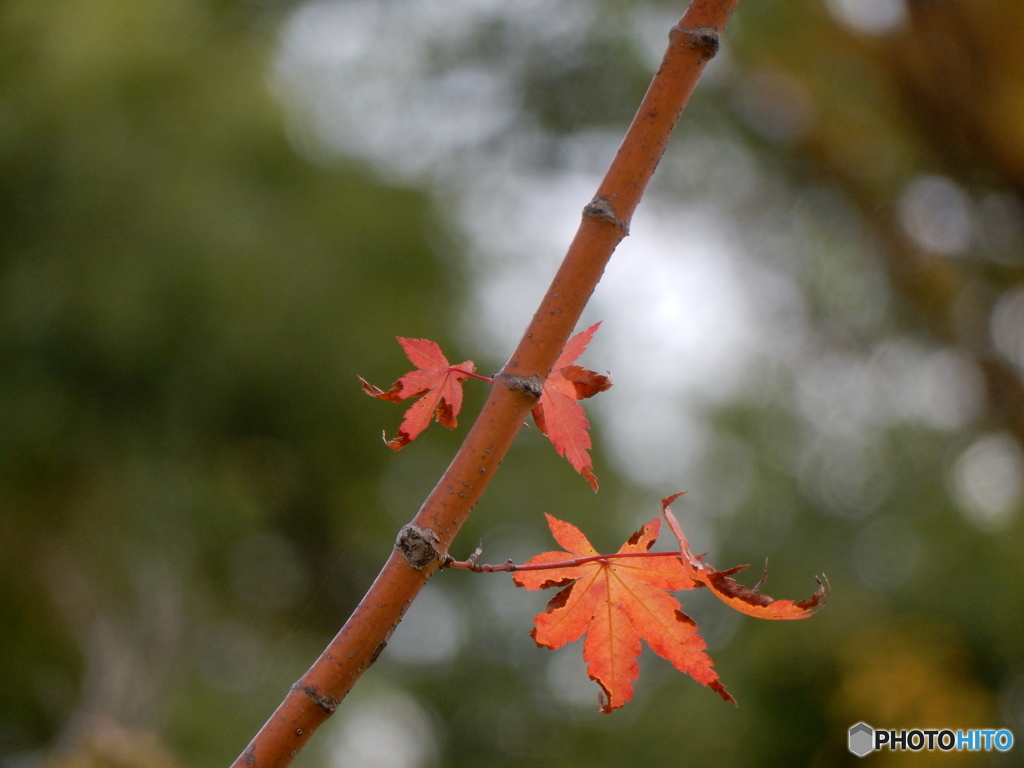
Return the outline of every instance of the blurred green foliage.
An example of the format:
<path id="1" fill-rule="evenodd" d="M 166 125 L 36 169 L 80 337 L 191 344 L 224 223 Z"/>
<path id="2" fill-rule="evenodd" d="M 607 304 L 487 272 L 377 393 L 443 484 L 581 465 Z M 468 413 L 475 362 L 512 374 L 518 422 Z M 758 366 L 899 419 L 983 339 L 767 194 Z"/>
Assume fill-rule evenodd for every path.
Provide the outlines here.
<path id="1" fill-rule="evenodd" d="M 220 752 L 206 748 L 207 724 L 226 703 L 195 684 L 189 658 L 203 622 L 235 621 L 248 632 L 272 636 L 290 626 L 317 586 L 319 611 L 307 611 L 302 632 L 328 631 L 352 604 L 394 535 L 394 521 L 381 511 L 376 482 L 390 455 L 377 441 L 384 415 L 365 405 L 354 374 L 386 379 L 401 362 L 395 332 L 446 340 L 454 261 L 439 252 L 445 236 L 423 195 L 382 185 L 354 166 L 315 168 L 297 158 L 284 137 L 282 116 L 266 90 L 269 19 L 239 4 L 198 2 L 31 2 L 0 4 L 0 505 L 0 565 L 4 631 L 0 635 L 0 751 L 10 755 L 50 743 L 77 705 L 138 725 L 158 710 L 188 759 L 227 760 L 253 724 L 235 720 L 234 741 L 217 728 Z M 296 591 L 267 601 L 244 595 L 245 558 L 261 548 L 287 566 L 299 563 Z M 130 681 L 104 682 L 122 660 Z M 126 697 L 119 685 L 166 690 Z"/>
<path id="2" fill-rule="evenodd" d="M 395 335 L 435 339 L 454 360 L 472 356 L 485 373 L 505 351 L 460 349 L 459 311 L 471 289 L 460 242 L 428 191 L 386 183 L 354 159 L 299 158 L 267 83 L 276 29 L 288 7 L 221 0 L 4 0 L 0 5 L 0 760 L 5 768 L 33 764 L 218 766 L 231 761 L 344 620 L 456 448 L 460 435 L 435 428 L 397 455 L 378 440 L 399 423 L 399 409 L 363 397 L 354 375 L 384 385 L 406 370 Z M 942 346 L 976 365 L 984 385 L 979 416 L 951 425 L 879 417 L 867 435 L 830 431 L 807 410 L 806 371 L 797 366 L 758 371 L 735 401 L 706 415 L 714 437 L 689 486 L 689 518 L 714 531 L 716 566 L 772 559 L 771 595 L 803 598 L 813 589 L 812 573 L 828 573 L 833 603 L 811 622 L 774 624 L 737 619 L 701 594 L 685 596 L 739 710 L 646 655 L 636 700 L 609 718 L 578 702 L 596 694 L 570 650 L 542 654 L 528 637 L 529 619 L 543 604 L 499 576 L 441 573 L 409 614 L 412 636 L 399 636 L 299 761 L 306 765 L 493 765 L 846 765 L 845 728 L 861 719 L 883 727 L 1024 727 L 1022 535 L 1017 497 L 1008 524 L 988 532 L 957 505 L 955 469 L 979 438 L 995 431 L 1024 436 L 1018 371 L 992 346 L 989 317 L 1021 280 L 1020 230 L 984 219 L 990 201 L 1019 200 L 1024 176 L 1023 6 L 1009 2 L 908 2 L 910 22 L 886 37 L 869 36 L 836 22 L 836 3 L 765 1 L 741 5 L 725 47 L 730 67 L 715 74 L 687 115 L 696 133 L 742 144 L 772 194 L 730 203 L 712 177 L 658 179 L 663 188 L 737 207 L 750 229 L 737 235 L 764 247 L 769 226 L 796 233 L 800 248 L 776 260 L 800 288 L 824 359 L 856 359 L 875 372 L 908 359 L 894 338 Z M 525 430 L 457 544 L 460 557 L 482 539 L 487 556 L 525 558 L 549 547 L 540 512 L 573 518 L 605 550 L 657 510 L 659 493 L 615 474 L 596 429 L 597 498 L 534 430 Z M 522 62 L 520 111 L 553 136 L 625 125 L 648 77 L 644 54 L 624 31 L 633 15 L 679 13 L 675 3 L 594 3 L 594 33 L 569 55 L 535 55 Z M 977 204 L 980 235 L 959 259 L 931 253 L 908 235 L 900 201 L 912 179 L 929 174 L 951 179 Z M 504 40 L 502 28 L 485 25 L 464 47 L 486 57 Z M 842 399 L 853 365 L 826 370 L 815 386 Z M 885 754 L 879 764 L 924 763 L 938 756 Z M 943 763 L 990 764 L 990 755 L 942 756 Z M 464 422 L 481 402 L 483 388 L 468 391 Z"/>

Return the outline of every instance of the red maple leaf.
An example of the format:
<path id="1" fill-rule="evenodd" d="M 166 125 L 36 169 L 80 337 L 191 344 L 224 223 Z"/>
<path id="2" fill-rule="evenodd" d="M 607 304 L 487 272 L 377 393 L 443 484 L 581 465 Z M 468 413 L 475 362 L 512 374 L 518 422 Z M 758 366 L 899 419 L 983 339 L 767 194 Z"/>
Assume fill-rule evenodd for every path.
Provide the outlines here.
<path id="1" fill-rule="evenodd" d="M 575 469 L 587 479 L 594 491 L 598 490 L 597 480 L 592 471 L 592 459 L 587 452 L 592 445 L 588 431 L 590 425 L 578 400 L 590 397 L 613 386 L 611 378 L 572 364 L 585 351 L 601 323 L 597 323 L 569 339 L 562 351 L 544 385 L 541 397 L 532 410 L 533 417 L 541 432 L 549 438 L 559 454 L 565 457 Z"/>
<path id="2" fill-rule="evenodd" d="M 452 367 L 436 343 L 425 339 L 409 339 L 397 337 L 410 361 L 416 366 L 416 370 L 407 373 L 393 384 L 390 390 L 384 391 L 358 377 L 364 392 L 376 398 L 397 402 L 416 397 L 421 398 L 405 412 L 403 421 L 395 438 L 385 441 L 392 450 L 399 450 L 413 440 L 429 425 L 431 418 L 435 417 L 438 422 L 449 428 L 457 427 L 456 417 L 461 410 L 463 397 L 462 383 L 476 368 L 471 360 Z"/>
<path id="3" fill-rule="evenodd" d="M 654 556 L 599 560 L 562 568 L 516 572 L 513 576 L 515 585 L 534 590 L 557 586 L 566 586 L 548 604 L 546 611 L 537 615 L 532 636 L 539 645 L 556 650 L 586 633 L 583 654 L 589 676 L 602 687 L 601 711 L 610 712 L 630 700 L 639 670 L 637 659 L 641 652 L 641 637 L 657 653 L 671 662 L 676 668 L 717 691 L 725 700 L 734 701 L 719 681 L 694 621 L 681 611 L 681 605 L 664 590 L 692 589 L 698 586 L 678 557 Z M 550 551 L 533 558 L 525 565 L 558 563 L 578 557 L 594 557 L 599 555 L 577 527 L 547 515 L 548 524 L 555 538 L 567 551 Z M 619 553 L 646 553 L 657 539 L 661 521 L 656 518 L 637 531 L 620 549 Z"/>
<path id="4" fill-rule="evenodd" d="M 764 619 L 800 619 L 810 617 L 823 602 L 826 592 L 819 580 L 819 591 L 806 601 L 776 600 L 740 585 L 728 577 L 747 566 L 718 572 L 692 553 L 669 505 L 680 493 L 662 501 L 663 515 L 681 544 L 680 552 L 646 554 L 659 536 L 660 520 L 656 518 L 642 527 L 613 555 L 600 556 L 577 527 L 546 515 L 553 537 L 567 550 L 542 553 L 516 569 L 512 579 L 517 586 L 535 590 L 558 586 L 564 587 L 535 618 L 532 636 L 540 646 L 556 649 L 585 635 L 583 654 L 589 676 L 601 686 L 601 712 L 610 712 L 630 700 L 639 670 L 637 659 L 641 652 L 641 639 L 676 667 L 717 692 L 724 700 L 735 701 L 720 683 L 694 621 L 681 611 L 680 604 L 665 591 L 706 587 L 734 609 Z"/>

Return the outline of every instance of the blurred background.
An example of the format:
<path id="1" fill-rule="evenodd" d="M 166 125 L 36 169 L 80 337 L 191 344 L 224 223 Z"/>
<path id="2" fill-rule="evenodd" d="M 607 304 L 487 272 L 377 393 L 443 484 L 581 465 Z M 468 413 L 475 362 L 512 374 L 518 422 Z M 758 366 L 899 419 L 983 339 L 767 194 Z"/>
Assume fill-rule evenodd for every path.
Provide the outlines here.
<path id="1" fill-rule="evenodd" d="M 355 375 L 384 386 L 409 369 L 394 336 L 434 338 L 453 360 L 474 359 L 482 373 L 499 369 L 538 301 L 644 91 L 684 3 L 655 0 L 1 0 L 0 5 L 0 766 L 227 766 L 343 622 L 453 454 L 486 391 L 471 382 L 461 427 L 452 434 L 436 426 L 396 455 L 379 438 L 395 432 L 403 409 L 362 396 Z M 734 614 L 705 594 L 683 594 L 738 709 L 647 652 L 633 703 L 602 716 L 576 644 L 556 653 L 536 648 L 528 633 L 549 595 L 516 590 L 507 575 L 442 572 L 430 582 L 380 659 L 298 760 L 301 766 L 392 768 L 474 766 L 851 765 L 845 731 L 860 719 L 879 727 L 1008 727 L 1024 738 L 1024 528 L 1020 517 L 1024 484 L 1024 4 L 1010 0 L 744 0 L 583 320 L 604 323 L 582 363 L 615 376 L 615 388 L 589 402 L 601 492 L 597 496 L 535 429 L 525 429 L 452 551 L 464 558 L 482 541 L 485 561 L 521 560 L 552 547 L 542 512 L 579 524 L 602 551 L 613 550 L 674 491 L 690 491 L 675 507 L 698 550 L 720 568 L 772 558 L 767 593 L 802 600 L 824 571 L 833 588 L 830 605 L 810 622 L 761 622 Z M 1007 754 L 876 754 L 876 764 L 1022 765 L 1019 746 Z"/>

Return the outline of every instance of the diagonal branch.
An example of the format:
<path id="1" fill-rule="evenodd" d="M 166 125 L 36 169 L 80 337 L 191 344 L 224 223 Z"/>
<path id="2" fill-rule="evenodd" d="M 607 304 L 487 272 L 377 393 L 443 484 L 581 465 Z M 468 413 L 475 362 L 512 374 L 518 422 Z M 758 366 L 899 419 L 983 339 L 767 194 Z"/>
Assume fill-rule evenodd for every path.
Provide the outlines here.
<path id="1" fill-rule="evenodd" d="M 720 36 L 738 0 L 694 0 L 678 24 L 671 28 L 667 52 L 617 153 L 593 200 L 584 208 L 581 224 L 553 281 L 515 351 L 496 378 L 487 401 L 450 466 L 412 521 L 400 531 L 396 546 L 374 583 L 333 641 L 298 682 L 235 763 L 233 768 L 282 768 L 292 761 L 318 726 L 332 714 L 359 677 L 377 659 L 405 611 L 435 569 L 444 562 L 449 545 L 482 494 L 542 390 L 543 383 L 579 319 L 617 244 L 626 236 L 633 213 L 663 153 L 669 137 L 707 61 L 717 52 Z"/>

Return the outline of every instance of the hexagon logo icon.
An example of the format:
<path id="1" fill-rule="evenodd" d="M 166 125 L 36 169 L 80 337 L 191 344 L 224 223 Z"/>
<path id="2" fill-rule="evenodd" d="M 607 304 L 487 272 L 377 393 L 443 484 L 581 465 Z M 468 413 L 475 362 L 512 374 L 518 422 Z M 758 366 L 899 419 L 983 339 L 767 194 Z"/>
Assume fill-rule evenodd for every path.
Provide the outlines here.
<path id="1" fill-rule="evenodd" d="M 860 722 L 850 728 L 848 736 L 848 748 L 850 752 L 859 757 L 863 757 L 874 750 L 873 740 L 873 728 L 865 723 Z"/>

